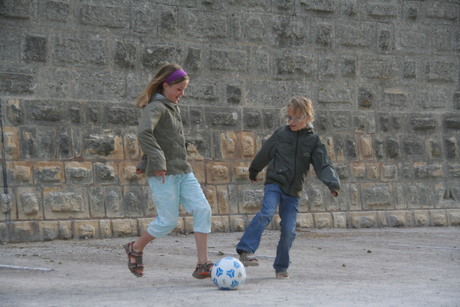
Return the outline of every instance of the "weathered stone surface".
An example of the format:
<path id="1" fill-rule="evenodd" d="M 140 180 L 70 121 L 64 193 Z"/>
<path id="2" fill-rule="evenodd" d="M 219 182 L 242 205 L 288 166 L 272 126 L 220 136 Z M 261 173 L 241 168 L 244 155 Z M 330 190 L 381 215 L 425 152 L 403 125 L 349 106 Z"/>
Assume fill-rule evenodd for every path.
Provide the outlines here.
<path id="1" fill-rule="evenodd" d="M 212 208 L 214 231 L 243 230 L 261 206 L 265 169 L 261 171 L 255 184 L 249 182 L 247 169 L 266 139 L 279 127 L 285 125 L 285 106 L 296 96 L 308 96 L 313 102 L 315 111 L 314 132 L 319 135 L 341 180 L 342 188 L 338 198 L 333 198 L 312 167 L 300 199 L 298 224 L 302 227 L 371 227 L 458 226 L 460 158 L 459 115 L 460 105 L 458 52 L 460 44 L 458 27 L 460 8 L 456 1 L 440 0 L 433 6 L 430 1 L 335 1 L 331 0 L 265 1 L 145 1 L 7 1 L 0 3 L 0 102 L 2 109 L 2 143 L 4 176 L 0 176 L 10 201 L 2 203 L 0 217 L 12 223 L 8 228 L 0 223 L 0 240 L 45 240 L 138 234 L 157 213 L 145 176 L 136 173 L 136 166 L 143 153 L 138 143 L 136 130 L 142 110 L 133 104 L 161 64 L 175 61 L 189 73 L 190 81 L 179 103 L 186 141 L 187 156 Z M 181 208 L 177 232 L 193 232 L 193 218 Z M 268 227 L 279 230 L 280 217 L 276 216 Z"/>

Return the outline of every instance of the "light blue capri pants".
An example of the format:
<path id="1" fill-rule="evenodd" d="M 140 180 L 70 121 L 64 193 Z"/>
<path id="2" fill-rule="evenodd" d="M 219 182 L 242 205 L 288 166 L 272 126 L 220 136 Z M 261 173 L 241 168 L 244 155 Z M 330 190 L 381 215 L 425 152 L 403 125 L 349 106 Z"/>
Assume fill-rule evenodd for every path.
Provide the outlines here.
<path id="1" fill-rule="evenodd" d="M 211 208 L 203 192 L 199 183 L 193 173 L 176 175 L 165 175 L 165 183 L 162 183 L 162 177 L 148 177 L 148 181 L 152 194 L 158 217 L 148 225 L 147 231 L 150 235 L 156 238 L 164 237 L 176 227 L 179 216 L 179 202 L 183 206 L 186 211 L 193 216 L 193 228 L 194 232 L 205 233 L 210 233 L 211 229 Z"/>

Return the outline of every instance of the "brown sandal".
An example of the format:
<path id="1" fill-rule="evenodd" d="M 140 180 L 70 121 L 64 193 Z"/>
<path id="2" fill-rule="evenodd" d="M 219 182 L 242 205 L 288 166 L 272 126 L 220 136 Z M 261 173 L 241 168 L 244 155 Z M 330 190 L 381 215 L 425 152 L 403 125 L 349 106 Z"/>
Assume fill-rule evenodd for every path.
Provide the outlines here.
<path id="1" fill-rule="evenodd" d="M 144 274 L 144 266 L 142 262 L 143 258 L 143 252 L 136 252 L 133 248 L 133 244 L 135 243 L 134 241 L 124 245 L 125 250 L 128 257 L 128 267 L 131 272 L 137 277 L 142 277 Z M 134 258 L 135 262 L 131 262 L 131 258 Z"/>

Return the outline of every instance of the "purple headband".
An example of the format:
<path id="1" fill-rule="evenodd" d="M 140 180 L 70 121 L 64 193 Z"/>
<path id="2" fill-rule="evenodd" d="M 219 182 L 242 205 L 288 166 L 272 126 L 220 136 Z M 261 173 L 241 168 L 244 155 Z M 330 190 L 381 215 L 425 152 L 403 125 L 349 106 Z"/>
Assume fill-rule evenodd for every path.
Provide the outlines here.
<path id="1" fill-rule="evenodd" d="M 179 69 L 170 74 L 166 80 L 164 81 L 169 84 L 174 81 L 182 77 L 187 76 L 187 74 L 184 70 L 180 69 Z"/>

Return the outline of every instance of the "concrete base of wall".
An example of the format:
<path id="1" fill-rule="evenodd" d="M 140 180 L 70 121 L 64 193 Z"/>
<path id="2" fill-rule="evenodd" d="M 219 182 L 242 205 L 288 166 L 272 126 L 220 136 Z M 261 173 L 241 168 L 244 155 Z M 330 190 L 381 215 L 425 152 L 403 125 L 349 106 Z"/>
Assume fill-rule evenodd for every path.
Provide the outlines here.
<path id="1" fill-rule="evenodd" d="M 154 218 L 131 218 L 129 219 L 110 219 L 39 221 L 24 221 L 4 222 L 0 223 L 0 242 L 22 242 L 79 239 L 116 237 L 140 235 Z M 460 209 L 435 209 L 431 210 L 406 210 L 384 211 L 332 212 L 299 213 L 297 221 L 298 228 L 367 228 L 390 227 L 435 227 L 460 226 Z M 251 220 L 254 215 L 235 215 L 231 216 L 212 216 L 212 232 L 220 232 L 242 231 Z M 178 224 L 174 232 L 179 233 L 193 233 L 193 218 L 189 216 L 183 216 L 179 218 Z M 267 229 L 279 229 L 279 216 L 275 216 Z"/>

